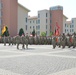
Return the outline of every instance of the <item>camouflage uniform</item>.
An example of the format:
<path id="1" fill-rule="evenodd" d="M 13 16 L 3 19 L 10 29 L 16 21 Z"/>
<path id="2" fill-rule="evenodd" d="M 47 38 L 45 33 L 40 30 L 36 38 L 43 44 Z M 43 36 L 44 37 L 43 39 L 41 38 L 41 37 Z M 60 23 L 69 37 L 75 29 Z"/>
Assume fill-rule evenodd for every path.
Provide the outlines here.
<path id="1" fill-rule="evenodd" d="M 25 46 L 26 38 L 23 34 L 21 38 L 22 40 L 22 49 L 25 49 Z"/>
<path id="2" fill-rule="evenodd" d="M 21 38 L 18 34 L 16 37 L 17 49 L 19 49 L 19 45 L 21 42 Z"/>
<path id="3" fill-rule="evenodd" d="M 56 46 L 56 37 L 54 36 L 52 40 L 52 43 L 54 49 Z"/>
<path id="4" fill-rule="evenodd" d="M 11 44 L 11 38 L 12 37 L 8 36 L 8 42 L 10 46 Z"/>
<path id="5" fill-rule="evenodd" d="M 76 35 L 74 35 L 73 38 L 73 48 L 75 48 L 76 46 Z"/>
<path id="6" fill-rule="evenodd" d="M 6 46 L 6 36 L 3 37 L 4 46 Z"/>
<path id="7" fill-rule="evenodd" d="M 27 34 L 26 37 L 26 41 L 25 39 L 26 45 L 27 50 L 28 48 L 28 42 L 29 38 Z"/>
<path id="8" fill-rule="evenodd" d="M 61 40 L 62 44 L 62 48 L 65 48 L 66 41 L 66 37 L 64 33 L 62 36 L 62 42 Z"/>

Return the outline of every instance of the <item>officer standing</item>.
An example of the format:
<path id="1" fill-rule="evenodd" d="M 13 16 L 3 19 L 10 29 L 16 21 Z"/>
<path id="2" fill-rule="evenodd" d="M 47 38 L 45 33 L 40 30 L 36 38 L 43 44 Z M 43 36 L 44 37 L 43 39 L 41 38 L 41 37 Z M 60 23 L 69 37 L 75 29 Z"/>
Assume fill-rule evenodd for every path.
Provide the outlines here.
<path id="1" fill-rule="evenodd" d="M 21 42 L 21 38 L 18 34 L 16 37 L 17 49 L 19 49 L 19 45 Z"/>
<path id="2" fill-rule="evenodd" d="M 6 38 L 5 34 L 3 38 L 4 46 L 6 46 Z"/>

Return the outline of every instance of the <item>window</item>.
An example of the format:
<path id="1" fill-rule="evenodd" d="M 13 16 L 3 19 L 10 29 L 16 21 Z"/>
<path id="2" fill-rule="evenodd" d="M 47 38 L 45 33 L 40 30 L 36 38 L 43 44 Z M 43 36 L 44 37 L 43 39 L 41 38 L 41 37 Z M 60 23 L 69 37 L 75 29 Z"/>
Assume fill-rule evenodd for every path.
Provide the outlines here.
<path id="1" fill-rule="evenodd" d="M 74 30 L 72 28 L 72 32 L 74 32 Z"/>
<path id="2" fill-rule="evenodd" d="M 46 22 L 47 24 L 47 20 L 46 18 Z"/>
<path id="3" fill-rule="evenodd" d="M 37 21 L 36 19 L 36 23 L 37 25 Z"/>
<path id="4" fill-rule="evenodd" d="M 30 28 L 31 30 L 31 25 Z"/>
<path id="5" fill-rule="evenodd" d="M 46 34 L 47 36 L 47 32 L 46 30 Z"/>
<path id="6" fill-rule="evenodd" d="M 30 22 L 31 24 L 31 21 Z"/>
<path id="7" fill-rule="evenodd" d="M 71 33 L 71 28 L 70 31 Z"/>
<path id="8" fill-rule="evenodd" d="M 40 20 L 38 20 L 38 24 L 40 24 Z"/>
<path id="9" fill-rule="evenodd" d="M 66 23 L 65 26 L 66 28 Z"/>
<path id="10" fill-rule="evenodd" d="M 65 32 L 66 34 L 66 30 L 65 28 Z"/>
<path id="11" fill-rule="evenodd" d="M 40 18 L 40 14 L 38 14 L 38 18 Z"/>
<path id="12" fill-rule="evenodd" d="M 26 26 L 26 31 L 27 29 L 27 24 Z"/>
<path id="13" fill-rule="evenodd" d="M 46 16 L 47 18 L 47 14 L 46 12 Z"/>
<path id="14" fill-rule="evenodd" d="M 38 25 L 38 29 L 40 29 L 40 25 Z"/>
<path id="15" fill-rule="evenodd" d="M 33 28 L 34 30 L 34 25 Z"/>
<path id="16" fill-rule="evenodd" d="M 46 28 L 47 30 L 47 26 L 46 24 Z"/>
<path id="17" fill-rule="evenodd" d="M 70 27 L 71 29 L 71 24 Z"/>
<path id="18" fill-rule="evenodd" d="M 27 22 L 27 17 L 26 19 L 26 24 Z"/>
<path id="19" fill-rule="evenodd" d="M 34 24 L 34 21 L 33 22 Z"/>

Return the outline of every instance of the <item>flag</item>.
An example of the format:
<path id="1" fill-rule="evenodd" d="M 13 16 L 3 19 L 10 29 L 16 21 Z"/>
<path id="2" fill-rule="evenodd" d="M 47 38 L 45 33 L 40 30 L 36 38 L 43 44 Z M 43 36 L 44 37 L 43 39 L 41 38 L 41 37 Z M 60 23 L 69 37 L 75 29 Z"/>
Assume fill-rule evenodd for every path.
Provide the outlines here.
<path id="1" fill-rule="evenodd" d="M 58 22 L 56 22 L 56 25 L 58 29 L 60 29 L 60 25 L 59 27 Z"/>
<path id="2" fill-rule="evenodd" d="M 6 26 L 4 26 L 2 30 L 2 35 L 6 30 Z"/>

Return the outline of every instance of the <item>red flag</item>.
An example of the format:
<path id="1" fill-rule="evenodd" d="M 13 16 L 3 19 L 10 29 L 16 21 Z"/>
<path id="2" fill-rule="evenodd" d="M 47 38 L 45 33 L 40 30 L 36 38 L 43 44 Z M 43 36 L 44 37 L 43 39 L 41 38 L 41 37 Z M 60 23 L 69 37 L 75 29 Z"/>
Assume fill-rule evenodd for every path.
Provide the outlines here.
<path id="1" fill-rule="evenodd" d="M 60 25 L 59 27 L 58 22 L 56 22 L 56 25 L 58 29 L 60 29 Z"/>

